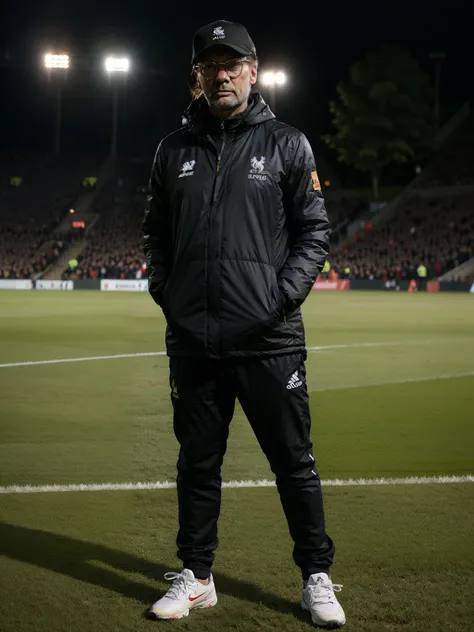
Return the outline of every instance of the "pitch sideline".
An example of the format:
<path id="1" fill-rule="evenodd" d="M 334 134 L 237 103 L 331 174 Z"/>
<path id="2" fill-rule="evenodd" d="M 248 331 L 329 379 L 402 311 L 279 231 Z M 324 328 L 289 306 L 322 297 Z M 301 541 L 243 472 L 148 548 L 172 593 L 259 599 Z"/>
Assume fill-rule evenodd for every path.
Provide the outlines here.
<path id="1" fill-rule="evenodd" d="M 22 494 L 78 492 L 159 490 L 176 488 L 176 483 L 169 481 L 162 482 L 143 482 L 82 484 L 56 485 L 44 485 L 40 486 L 20 485 L 0 486 L 0 494 Z M 323 487 L 330 487 L 400 485 L 437 484 L 460 483 L 474 483 L 474 475 L 453 476 L 408 477 L 402 478 L 388 478 L 330 479 L 321 481 Z M 253 488 L 274 487 L 276 482 L 266 479 L 260 480 L 238 480 L 223 482 L 223 488 Z"/>
<path id="2" fill-rule="evenodd" d="M 29 361 L 0 364 L 0 368 L 7 368 L 42 365 L 93 361 L 117 359 L 158 356 L 165 356 L 167 351 L 159 351 L 155 352 L 147 352 L 123 354 L 83 357 L 54 359 L 48 360 Z M 432 344 L 434 340 L 427 340 L 423 341 L 405 341 L 383 342 L 371 342 L 342 344 L 315 346 L 308 346 L 307 351 L 319 351 L 358 348 L 373 348 L 391 346 L 402 346 L 418 344 Z M 454 342 L 465 341 L 467 338 L 455 339 L 449 338 L 444 341 L 452 344 Z M 434 341 L 438 344 L 444 340 L 441 339 Z"/>

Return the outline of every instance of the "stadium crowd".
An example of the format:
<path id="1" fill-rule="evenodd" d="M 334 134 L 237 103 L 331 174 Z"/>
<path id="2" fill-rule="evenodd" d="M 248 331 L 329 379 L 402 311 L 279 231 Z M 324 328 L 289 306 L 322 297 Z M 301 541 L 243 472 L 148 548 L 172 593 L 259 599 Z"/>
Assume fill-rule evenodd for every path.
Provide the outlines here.
<path id="1" fill-rule="evenodd" d="M 428 277 L 433 278 L 439 276 L 474 256 L 474 193 L 435 199 L 431 198 L 413 197 L 397 214 L 380 227 L 374 227 L 368 221 L 363 235 L 356 236 L 353 242 L 345 244 L 330 257 L 331 266 L 340 276 L 358 279 L 407 279 L 416 278 L 416 267 L 422 262 L 428 269 Z"/>
<path id="2" fill-rule="evenodd" d="M 77 257 L 78 265 L 74 272 L 66 269 L 63 273 L 63 279 L 138 279 L 142 277 L 144 260 L 141 244 L 141 226 L 146 199 L 144 182 L 146 182 L 149 168 L 149 164 L 137 164 L 123 163 L 121 167 L 122 176 L 113 180 L 100 193 L 94 204 L 93 210 L 99 214 L 100 218 L 92 234 L 87 236 L 87 245 L 81 254 Z"/>
<path id="3" fill-rule="evenodd" d="M 101 160 L 98 156 L 87 154 L 64 155 L 59 159 L 53 155 L 37 153 L 7 153 L 0 155 L 0 278 L 11 279 L 25 279 L 34 278 L 46 270 L 74 240 L 80 238 L 79 232 L 58 233 L 57 228 L 72 203 L 81 192 L 81 183 L 85 174 L 98 169 Z"/>
<path id="4" fill-rule="evenodd" d="M 51 233 L 46 227 L 36 228 L 28 228 L 23 225 L 4 228 L 0 234 L 0 278 L 7 279 L 34 279 L 43 272 L 76 240 L 80 238 L 80 232 L 76 230 L 58 234 Z"/>
<path id="5" fill-rule="evenodd" d="M 116 207 L 109 212 L 104 212 L 101 220 L 101 224 L 87 241 L 87 245 L 82 253 L 77 257 L 78 265 L 73 274 L 68 270 L 63 271 L 63 278 L 82 279 L 134 279 L 141 278 L 144 258 L 141 253 L 139 233 L 143 211 L 143 204 L 138 209 L 130 210 L 129 216 Z M 131 221 L 133 216 L 137 222 Z"/>

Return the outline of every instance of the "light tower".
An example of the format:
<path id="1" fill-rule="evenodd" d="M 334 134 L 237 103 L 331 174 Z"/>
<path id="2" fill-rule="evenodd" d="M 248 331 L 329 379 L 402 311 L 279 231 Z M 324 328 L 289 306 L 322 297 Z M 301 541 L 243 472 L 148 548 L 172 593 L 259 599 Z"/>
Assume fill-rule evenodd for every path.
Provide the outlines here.
<path id="1" fill-rule="evenodd" d="M 60 143 L 62 116 L 62 84 L 70 65 L 70 57 L 66 54 L 57 54 L 49 52 L 44 55 L 44 66 L 47 70 L 50 81 L 53 74 L 57 77 L 56 86 L 56 106 L 55 129 L 55 137 L 54 143 L 56 155 L 60 153 Z"/>
<path id="2" fill-rule="evenodd" d="M 113 81 L 113 100 L 112 123 L 111 145 L 110 152 L 112 156 L 116 155 L 117 147 L 117 138 L 119 107 L 119 76 L 122 75 L 125 79 L 130 69 L 130 59 L 127 57 L 118 57 L 110 56 L 106 58 L 104 63 L 105 69 L 109 76 L 109 81 Z M 113 75 L 119 75 L 116 77 Z"/>
<path id="3" fill-rule="evenodd" d="M 274 112 L 276 111 L 276 92 L 277 86 L 280 87 L 285 85 L 287 79 L 286 75 L 283 71 L 279 70 L 271 70 L 263 73 L 262 78 L 262 82 L 264 86 L 269 88 L 270 96 L 270 103 L 271 107 Z"/>

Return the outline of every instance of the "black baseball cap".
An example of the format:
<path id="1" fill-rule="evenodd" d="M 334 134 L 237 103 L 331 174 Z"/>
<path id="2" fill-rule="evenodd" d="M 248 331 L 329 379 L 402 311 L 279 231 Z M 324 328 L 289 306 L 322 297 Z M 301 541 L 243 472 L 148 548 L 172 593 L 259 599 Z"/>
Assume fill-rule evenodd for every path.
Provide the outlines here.
<path id="1" fill-rule="evenodd" d="M 193 38 L 192 64 L 195 64 L 198 58 L 203 52 L 216 45 L 224 45 L 234 50 L 241 55 L 251 55 L 256 56 L 256 48 L 245 27 L 239 23 L 223 20 L 218 20 L 200 28 L 195 34 Z"/>

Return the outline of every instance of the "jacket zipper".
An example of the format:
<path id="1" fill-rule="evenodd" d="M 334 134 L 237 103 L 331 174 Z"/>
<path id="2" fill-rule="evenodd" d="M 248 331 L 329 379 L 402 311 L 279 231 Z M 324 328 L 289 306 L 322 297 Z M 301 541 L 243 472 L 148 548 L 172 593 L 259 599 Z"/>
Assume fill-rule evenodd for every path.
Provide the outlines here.
<path id="1" fill-rule="evenodd" d="M 226 137 L 225 130 L 224 121 L 221 122 L 222 138 L 222 142 L 220 150 L 218 155 L 216 173 L 219 173 L 221 164 L 221 159 L 225 145 L 226 141 Z"/>
<path id="2" fill-rule="evenodd" d="M 211 216 L 212 212 L 217 200 L 217 180 L 221 165 L 221 160 L 226 142 L 226 135 L 224 121 L 222 121 L 220 126 L 222 131 L 222 143 L 218 154 L 212 194 L 208 217 L 208 230 L 207 241 L 208 239 L 207 251 L 208 255 L 206 259 L 206 278 L 208 283 L 208 266 L 209 248 L 210 238 Z M 207 315 L 209 314 L 210 305 L 209 292 L 209 286 L 208 284 L 207 301 Z M 209 339 L 209 320 L 207 316 L 207 324 L 206 327 L 208 341 Z"/>

